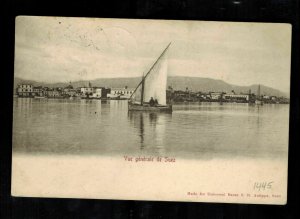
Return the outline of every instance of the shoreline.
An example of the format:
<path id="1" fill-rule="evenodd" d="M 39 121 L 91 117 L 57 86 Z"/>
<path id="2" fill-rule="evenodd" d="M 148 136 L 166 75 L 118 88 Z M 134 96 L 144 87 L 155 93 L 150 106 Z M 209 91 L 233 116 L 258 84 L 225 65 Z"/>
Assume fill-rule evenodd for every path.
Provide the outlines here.
<path id="1" fill-rule="evenodd" d="M 48 99 L 67 100 L 94 100 L 107 101 L 114 100 L 127 101 L 130 99 L 121 99 L 103 98 L 90 98 L 72 97 L 21 97 L 13 95 L 14 98 L 27 99 Z M 200 101 L 196 100 L 198 101 L 173 101 L 173 104 L 190 103 L 215 103 L 224 104 L 229 103 L 242 104 L 259 105 L 253 102 L 245 102 L 227 101 Z M 291 103 L 287 102 L 263 102 L 263 104 L 283 104 L 288 105 Z"/>

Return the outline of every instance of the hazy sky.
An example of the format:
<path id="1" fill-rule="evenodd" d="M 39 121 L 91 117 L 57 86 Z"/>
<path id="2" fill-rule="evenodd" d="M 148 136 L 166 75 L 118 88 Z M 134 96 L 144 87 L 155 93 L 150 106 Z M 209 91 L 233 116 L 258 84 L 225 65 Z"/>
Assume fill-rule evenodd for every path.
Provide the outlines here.
<path id="1" fill-rule="evenodd" d="M 48 82 L 66 82 L 80 80 L 90 80 L 98 78 L 123 77 L 133 77 L 140 76 L 148 70 L 169 42 L 172 42 L 168 53 L 169 63 L 169 75 L 204 77 L 223 80 L 229 83 L 240 85 L 262 84 L 279 89 L 285 92 L 289 92 L 290 76 L 291 36 L 291 26 L 287 24 L 245 23 L 184 21 L 138 20 L 86 18 L 36 17 L 23 17 L 16 18 L 15 71 L 15 76 L 32 80 Z"/>

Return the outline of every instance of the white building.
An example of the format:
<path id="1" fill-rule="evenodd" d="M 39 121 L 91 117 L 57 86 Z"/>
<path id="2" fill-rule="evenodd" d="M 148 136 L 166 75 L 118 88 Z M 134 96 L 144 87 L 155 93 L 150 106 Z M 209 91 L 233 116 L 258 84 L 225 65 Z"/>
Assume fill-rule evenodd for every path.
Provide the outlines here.
<path id="1" fill-rule="evenodd" d="M 40 96 L 40 97 L 44 96 L 44 90 L 42 86 L 37 86 L 39 87 L 33 87 L 33 95 L 36 96 Z"/>
<path id="2" fill-rule="evenodd" d="M 217 100 L 221 99 L 223 94 L 225 93 L 221 92 L 210 92 L 210 98 L 213 100 Z"/>
<path id="3" fill-rule="evenodd" d="M 34 96 L 33 91 L 33 85 L 27 84 L 19 84 L 16 90 L 17 95 L 21 97 L 27 97 Z"/>
<path id="4" fill-rule="evenodd" d="M 33 92 L 33 85 L 27 84 L 19 84 L 17 90 L 19 92 Z"/>
<path id="5" fill-rule="evenodd" d="M 249 101 L 249 94 L 226 94 L 222 97 L 225 99 L 238 100 L 242 100 Z"/>
<path id="6" fill-rule="evenodd" d="M 92 96 L 93 98 L 100 99 L 102 96 L 102 88 L 96 88 L 95 87 L 94 92 Z"/>
<path id="7" fill-rule="evenodd" d="M 94 93 L 94 88 L 92 87 L 81 87 L 80 90 L 83 95 L 87 94 L 91 94 Z"/>
<path id="8" fill-rule="evenodd" d="M 111 90 L 110 94 L 107 94 L 107 97 L 110 98 L 116 98 L 125 99 L 129 99 L 132 94 L 133 94 L 134 90 L 134 88 L 130 88 L 124 87 L 126 88 L 111 88 Z"/>

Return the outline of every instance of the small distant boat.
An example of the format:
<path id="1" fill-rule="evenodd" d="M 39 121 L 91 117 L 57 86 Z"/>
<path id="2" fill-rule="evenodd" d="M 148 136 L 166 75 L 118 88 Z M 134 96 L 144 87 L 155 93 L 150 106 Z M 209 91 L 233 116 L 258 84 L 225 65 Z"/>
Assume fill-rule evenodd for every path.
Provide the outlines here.
<path id="1" fill-rule="evenodd" d="M 166 99 L 167 77 L 168 66 L 167 65 L 166 53 L 171 43 L 169 43 L 162 53 L 155 62 L 145 76 L 143 75 L 141 81 L 135 89 L 129 99 L 128 106 L 128 111 L 135 111 L 156 112 L 172 112 L 172 104 L 167 104 Z"/>
<path id="2" fill-rule="evenodd" d="M 46 97 L 44 96 L 34 96 L 34 98 L 40 99 L 44 99 Z"/>
<path id="3" fill-rule="evenodd" d="M 124 97 L 124 96 L 119 95 L 117 96 L 108 98 L 111 100 L 128 100 L 128 97 Z"/>

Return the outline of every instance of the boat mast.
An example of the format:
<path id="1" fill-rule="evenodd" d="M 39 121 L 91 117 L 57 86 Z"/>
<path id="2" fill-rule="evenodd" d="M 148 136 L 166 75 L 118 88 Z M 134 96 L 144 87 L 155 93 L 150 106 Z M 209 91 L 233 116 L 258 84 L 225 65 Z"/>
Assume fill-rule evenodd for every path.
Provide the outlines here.
<path id="1" fill-rule="evenodd" d="M 144 99 L 144 74 L 142 80 L 142 84 L 141 97 L 141 107 L 143 105 Z"/>
<path id="2" fill-rule="evenodd" d="M 131 100 L 131 98 L 136 91 L 138 87 L 142 84 L 143 85 L 146 78 L 157 63 L 159 60 L 164 54 L 167 50 L 171 44 L 171 42 L 170 42 L 158 58 L 154 63 L 147 73 L 143 78 L 143 79 L 138 85 L 135 89 L 133 93 L 131 94 L 130 98 Z M 143 96 L 142 94 L 142 98 L 143 100 Z M 143 88 L 142 89 L 143 91 Z"/>

